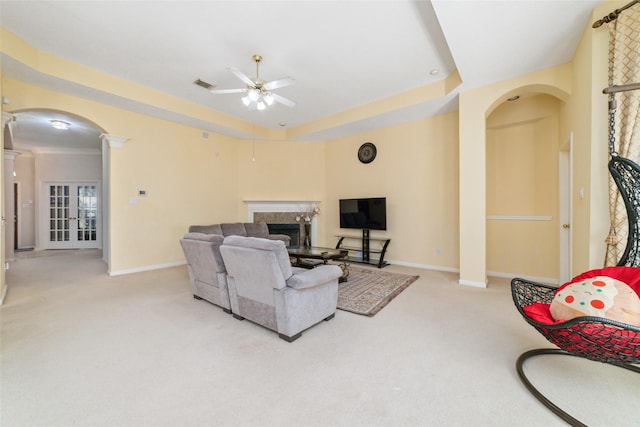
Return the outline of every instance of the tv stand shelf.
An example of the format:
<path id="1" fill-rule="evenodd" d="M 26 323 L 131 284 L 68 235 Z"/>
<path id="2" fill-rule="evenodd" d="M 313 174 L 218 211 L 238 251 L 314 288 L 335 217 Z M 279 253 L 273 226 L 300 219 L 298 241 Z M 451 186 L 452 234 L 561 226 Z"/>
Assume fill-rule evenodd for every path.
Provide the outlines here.
<path id="1" fill-rule="evenodd" d="M 335 248 L 350 251 L 346 260 L 351 262 L 376 265 L 379 269 L 389 264 L 384 259 L 386 251 L 391 239 L 383 238 L 371 238 L 368 230 L 363 230 L 362 236 L 344 235 L 337 235 L 339 240 Z M 356 241 L 359 241 L 360 246 L 356 246 Z M 370 247 L 372 242 L 374 242 L 374 248 Z M 349 243 L 345 246 L 345 240 Z"/>

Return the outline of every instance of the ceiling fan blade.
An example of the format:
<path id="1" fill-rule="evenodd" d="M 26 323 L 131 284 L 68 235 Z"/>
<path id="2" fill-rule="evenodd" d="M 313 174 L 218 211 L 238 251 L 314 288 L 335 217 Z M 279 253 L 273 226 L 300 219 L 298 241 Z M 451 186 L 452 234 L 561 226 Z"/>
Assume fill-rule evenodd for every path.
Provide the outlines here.
<path id="1" fill-rule="evenodd" d="M 274 101 L 278 102 L 291 108 L 295 107 L 296 103 L 280 95 L 273 93 L 272 92 L 272 96 L 274 100 Z"/>
<path id="2" fill-rule="evenodd" d="M 231 94 L 242 93 L 246 92 L 246 89 L 242 88 L 237 88 L 239 89 L 213 89 L 209 91 L 213 94 Z"/>
<path id="3" fill-rule="evenodd" d="M 231 67 L 228 69 L 237 77 L 243 82 L 249 86 L 254 87 L 255 87 L 255 83 L 252 80 L 239 70 L 235 68 Z"/>
<path id="4" fill-rule="evenodd" d="M 278 88 L 285 87 L 291 85 L 296 81 L 290 77 L 285 77 L 280 79 L 265 83 L 263 86 L 263 88 L 270 91 Z"/>

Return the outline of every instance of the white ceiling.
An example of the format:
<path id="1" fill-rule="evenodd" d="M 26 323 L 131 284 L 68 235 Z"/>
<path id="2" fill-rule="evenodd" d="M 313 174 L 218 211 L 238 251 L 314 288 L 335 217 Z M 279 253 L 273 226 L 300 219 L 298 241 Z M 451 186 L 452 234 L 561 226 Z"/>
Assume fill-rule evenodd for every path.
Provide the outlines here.
<path id="1" fill-rule="evenodd" d="M 312 0 L 302 1 L 94 1 L 0 1 L 0 25 L 37 49 L 56 56 L 210 108 L 265 128 L 296 127 L 357 107 L 433 83 L 458 70 L 463 83 L 448 95 L 372 117 L 359 119 L 306 136 L 302 139 L 325 140 L 456 110 L 458 92 L 570 61 L 594 7 L 602 1 L 578 0 L 514 0 L 454 1 L 369 0 L 349 1 Z M 232 136 L 248 137 L 232 127 L 195 119 L 42 74 L 4 54 L 0 57 L 4 76 Z M 249 111 L 240 101 L 240 95 L 214 95 L 192 83 L 199 78 L 216 85 L 218 89 L 243 87 L 241 82 L 227 69 L 234 66 L 250 77 L 256 76 L 252 54 L 263 55 L 259 77 L 268 81 L 291 75 L 296 84 L 275 91 L 297 103 L 293 109 L 277 104 L 264 111 Z M 36 116 L 19 114 L 18 121 L 24 121 L 15 135 L 15 144 L 47 140 L 26 129 Z M 66 139 L 73 139 L 77 117 L 66 118 L 74 124 Z M 429 71 L 440 70 L 434 77 Z"/>

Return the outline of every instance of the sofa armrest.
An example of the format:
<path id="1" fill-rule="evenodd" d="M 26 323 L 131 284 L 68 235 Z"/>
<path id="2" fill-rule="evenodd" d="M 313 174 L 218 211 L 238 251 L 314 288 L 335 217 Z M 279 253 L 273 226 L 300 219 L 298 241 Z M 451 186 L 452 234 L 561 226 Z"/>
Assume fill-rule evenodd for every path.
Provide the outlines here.
<path id="1" fill-rule="evenodd" d="M 319 286 L 338 279 L 342 274 L 341 268 L 335 265 L 323 265 L 292 275 L 286 282 L 287 286 L 297 290 Z"/>
<path id="2" fill-rule="evenodd" d="M 290 242 L 291 240 L 290 236 L 289 236 L 285 234 L 268 234 L 266 238 L 270 240 L 280 240 L 284 242 L 286 246 L 290 246 Z"/>

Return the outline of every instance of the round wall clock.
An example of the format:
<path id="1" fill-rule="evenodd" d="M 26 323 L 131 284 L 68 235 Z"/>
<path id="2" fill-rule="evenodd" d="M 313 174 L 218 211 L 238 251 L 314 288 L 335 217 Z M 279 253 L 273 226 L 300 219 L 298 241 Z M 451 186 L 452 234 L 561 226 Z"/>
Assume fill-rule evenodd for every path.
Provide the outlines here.
<path id="1" fill-rule="evenodd" d="M 377 152 L 376 146 L 370 142 L 366 142 L 359 147 L 358 154 L 358 158 L 361 162 L 366 164 L 371 162 L 375 159 Z"/>

